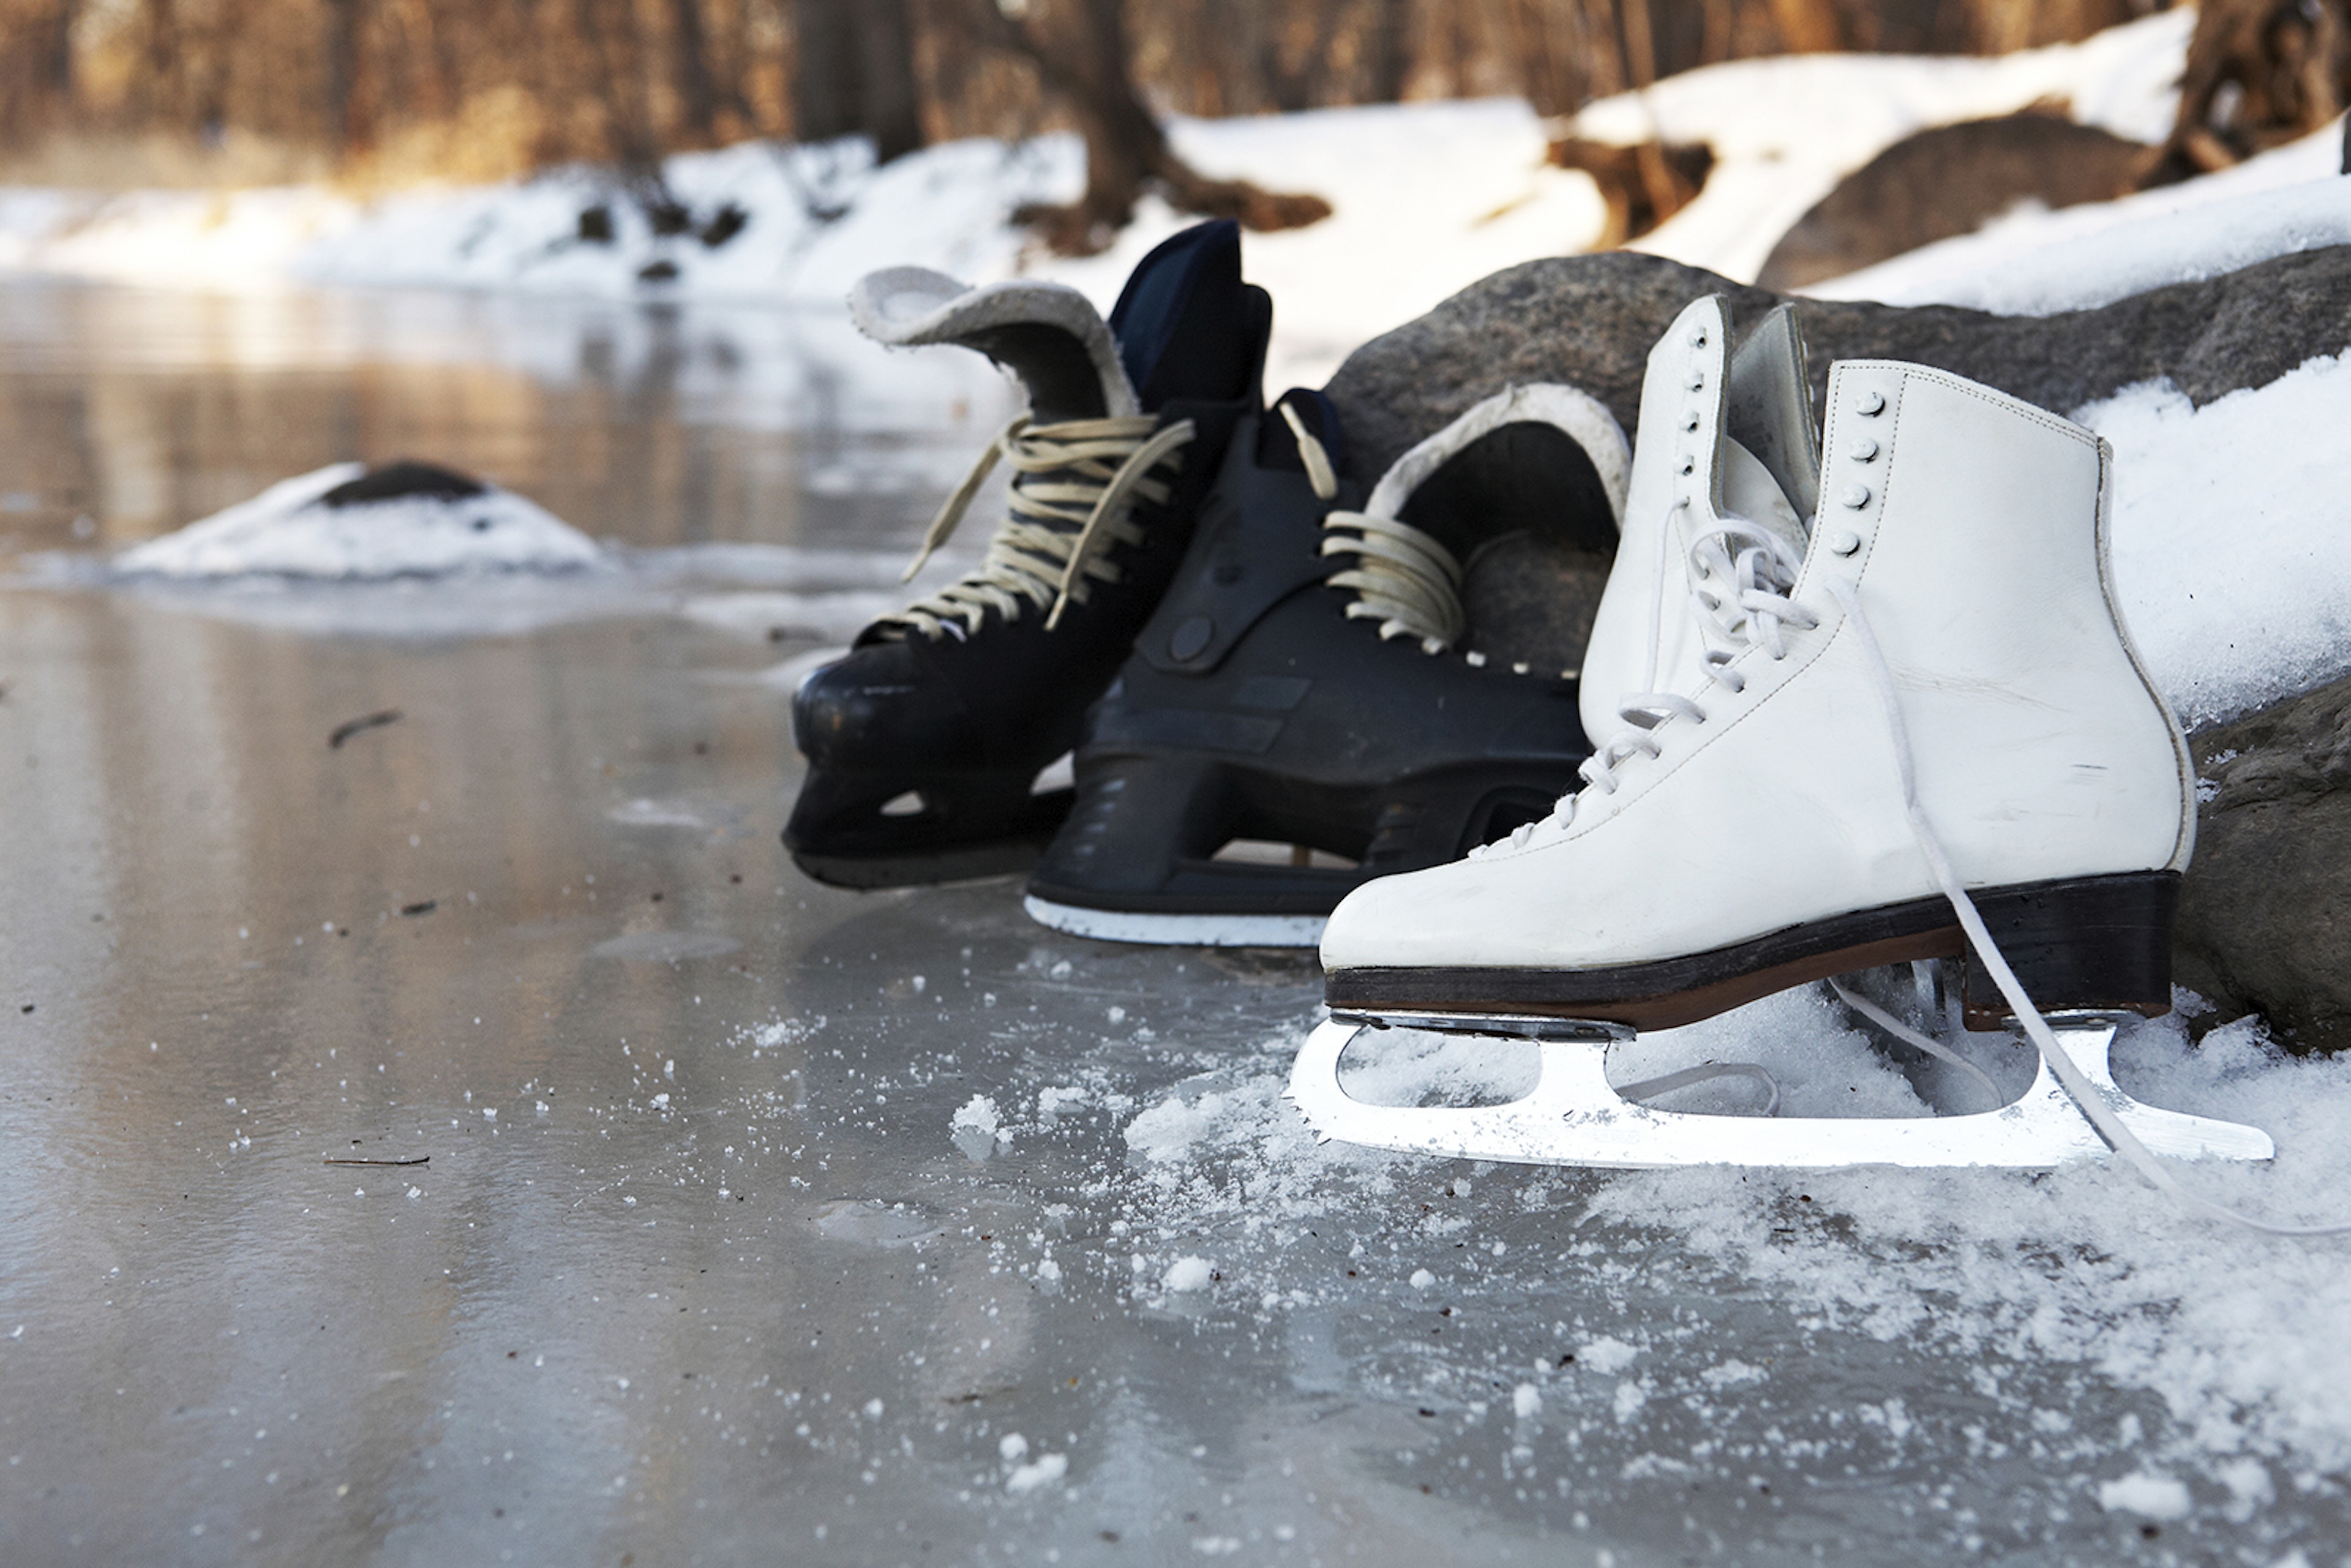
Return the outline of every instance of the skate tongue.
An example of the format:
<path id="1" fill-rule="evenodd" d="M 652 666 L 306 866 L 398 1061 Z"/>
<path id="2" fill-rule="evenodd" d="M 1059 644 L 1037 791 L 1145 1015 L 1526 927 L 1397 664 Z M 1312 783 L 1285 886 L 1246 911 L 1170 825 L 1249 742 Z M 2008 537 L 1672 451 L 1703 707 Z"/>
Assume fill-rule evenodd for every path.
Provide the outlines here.
<path id="1" fill-rule="evenodd" d="M 1255 402 L 1271 313 L 1270 296 L 1241 280 L 1238 225 L 1218 219 L 1182 231 L 1151 251 L 1132 273 L 1109 319 L 1127 380 L 1138 392 L 1142 411 L 1155 413 L 1172 400 Z"/>
<path id="2" fill-rule="evenodd" d="M 1040 425 L 1104 417 L 1131 417 L 1139 412 L 1136 395 L 1109 325 L 1083 295 L 1062 284 L 1020 279 L 974 287 L 926 268 L 905 267 L 871 273 L 857 284 L 848 299 L 852 320 L 867 336 L 893 348 L 953 343 L 983 353 L 1018 376 L 1028 393 L 1033 418 Z"/>
<path id="3" fill-rule="evenodd" d="M 1723 443 L 1721 474 L 1724 510 L 1777 537 L 1799 559 L 1804 554 L 1809 534 L 1804 521 L 1765 465 L 1740 443 L 1726 436 Z"/>

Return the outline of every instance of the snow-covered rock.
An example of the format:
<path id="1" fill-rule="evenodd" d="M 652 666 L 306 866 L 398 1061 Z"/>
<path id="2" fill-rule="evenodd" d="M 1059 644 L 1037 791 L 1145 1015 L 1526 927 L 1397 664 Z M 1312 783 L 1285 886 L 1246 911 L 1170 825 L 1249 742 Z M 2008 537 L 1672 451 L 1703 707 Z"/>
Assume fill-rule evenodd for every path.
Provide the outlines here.
<path id="1" fill-rule="evenodd" d="M 604 552 L 591 540 L 524 497 L 432 465 L 404 461 L 373 469 L 349 461 L 282 481 L 257 496 L 121 553 L 114 564 L 121 573 L 179 579 L 212 579 L 253 576 L 364 580 L 467 572 L 580 570 L 601 565 Z"/>

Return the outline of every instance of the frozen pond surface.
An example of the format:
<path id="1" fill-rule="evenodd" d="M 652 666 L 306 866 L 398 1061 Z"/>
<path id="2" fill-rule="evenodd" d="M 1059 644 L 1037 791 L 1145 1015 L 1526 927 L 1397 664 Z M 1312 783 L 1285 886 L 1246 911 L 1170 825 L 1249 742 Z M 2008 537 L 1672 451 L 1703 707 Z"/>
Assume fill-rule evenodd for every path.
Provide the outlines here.
<path id="1" fill-rule="evenodd" d="M 2339 1563 L 2349 1548 L 2346 1249 L 2254 1241 L 2179 1218 L 2120 1172 L 2019 1176 L 1614 1175 L 1502 1169 L 1317 1150 L 1276 1097 L 1320 990 L 1305 958 L 1112 948 L 1031 926 L 1013 883 L 857 896 L 802 880 L 776 841 L 797 778 L 777 667 L 836 635 L 820 601 L 877 591 L 995 414 L 990 393 L 825 371 L 832 338 L 788 320 L 394 298 L 210 303 L 76 290 L 19 290 L 0 301 L 0 532 L 37 583 L 39 554 L 121 548 L 329 460 L 423 455 L 488 472 L 583 528 L 669 562 L 590 615 L 548 609 L 460 635 L 386 636 L 382 604 L 305 590 L 300 615 L 259 614 L 239 599 L 33 585 L 0 595 L 0 1560 L 8 1563 L 1646 1563 L 1844 1562 Z M 2343 1070 L 2286 1067 L 2245 1036 L 2191 1059 L 2158 1027 L 2120 1054 L 2193 1108 L 2263 1119 L 2288 1152 L 2275 1173 L 2195 1173 L 2205 1190 L 2268 1209 L 2351 1191 L 2325 1106 L 2351 1093 Z M 1864 1050 L 1794 997 L 1735 1027 Z M 1901 1086 L 1823 1047 L 1816 1096 Z"/>

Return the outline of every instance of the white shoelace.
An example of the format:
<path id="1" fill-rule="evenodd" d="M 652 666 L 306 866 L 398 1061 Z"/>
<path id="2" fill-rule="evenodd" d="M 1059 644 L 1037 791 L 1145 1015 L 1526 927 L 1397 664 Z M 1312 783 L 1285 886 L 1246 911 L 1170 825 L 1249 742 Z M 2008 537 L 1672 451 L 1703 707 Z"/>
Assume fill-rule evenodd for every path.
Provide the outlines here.
<path id="1" fill-rule="evenodd" d="M 1803 560 L 1780 536 L 1735 516 L 1728 516 L 1696 541 L 1688 551 L 1696 582 L 1690 599 L 1705 636 L 1701 664 L 1707 676 L 1734 694 L 1744 689 L 1745 679 L 1731 663 L 1748 645 L 1761 645 L 1774 661 L 1786 657 L 1782 628 L 1811 629 L 1818 619 L 1788 597 Z M 1665 690 L 1627 695 L 1619 704 L 1619 716 L 1628 726 L 1586 759 L 1579 769 L 1587 788 L 1614 793 L 1618 769 L 1635 756 L 1656 757 L 1661 747 L 1650 731 L 1670 716 L 1703 724 L 1708 716 L 1698 702 Z M 1667 591 L 1668 548 L 1661 543 L 1657 591 L 1652 601 L 1646 685 L 1657 685 L 1656 661 Z M 1580 795 L 1561 797 L 1545 821 L 1520 825 L 1503 843 L 1516 850 L 1543 827 L 1571 825 Z M 1481 858 L 1491 846 L 1479 846 L 1468 858 Z M 1670 541 L 1670 524 L 1660 534 Z"/>
<path id="2" fill-rule="evenodd" d="M 2188 1191 L 2115 1114 L 2069 1056 L 1998 948 L 1917 800 L 1914 760 L 1889 666 L 1861 609 L 1856 590 L 1833 574 L 1825 580 L 1853 626 L 1887 719 L 1908 823 L 1938 885 L 1954 910 L 1973 950 L 2057 1081 L 2103 1139 L 2148 1182 L 2190 1212 L 2272 1236 L 2312 1238 L 2351 1234 L 2351 1224 L 2312 1226 L 2279 1225 L 2252 1217 Z"/>
<path id="3" fill-rule="evenodd" d="M 1108 543 L 1140 544 L 1145 534 L 1127 515 L 1134 499 L 1163 504 L 1173 491 L 1165 477 L 1151 476 L 1155 468 L 1172 475 L 1197 427 L 1187 420 L 1159 429 L 1154 416 L 1102 418 L 1033 426 L 1026 415 L 1014 420 L 992 441 L 938 512 L 902 580 L 909 580 L 951 536 L 999 459 L 1015 470 L 1005 517 L 976 571 L 882 621 L 931 639 L 977 632 L 991 608 L 1008 622 L 1019 620 L 1025 604 L 1045 612 L 1045 629 L 1054 630 L 1066 605 L 1087 601 L 1090 581 L 1117 582 L 1122 571 L 1103 555 Z"/>
<path id="4" fill-rule="evenodd" d="M 1357 564 L 1325 579 L 1330 585 L 1354 592 L 1343 613 L 1350 619 L 1376 619 L 1383 640 L 1409 636 L 1432 656 L 1449 650 L 1468 628 L 1461 600 L 1462 569 L 1450 552 L 1430 535 L 1400 520 L 1356 511 L 1332 510 L 1324 516 L 1322 556 L 1355 556 Z M 1337 495 L 1337 478 L 1323 444 L 1306 427 L 1295 409 L 1286 402 L 1278 406 L 1291 431 L 1315 495 L 1327 501 Z"/>

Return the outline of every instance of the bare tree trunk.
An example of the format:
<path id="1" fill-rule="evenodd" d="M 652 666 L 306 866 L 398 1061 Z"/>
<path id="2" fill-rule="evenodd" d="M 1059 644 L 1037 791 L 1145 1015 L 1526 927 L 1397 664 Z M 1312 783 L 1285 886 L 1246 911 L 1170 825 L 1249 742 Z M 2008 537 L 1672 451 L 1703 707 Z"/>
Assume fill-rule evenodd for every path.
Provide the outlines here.
<path id="1" fill-rule="evenodd" d="M 1771 16 L 1788 53 L 1834 52 L 1844 47 L 1839 19 L 1830 0 L 1770 0 Z"/>
<path id="2" fill-rule="evenodd" d="M 669 0 L 672 77 L 684 128 L 702 142 L 715 140 L 717 94 L 712 75 L 700 0 Z"/>
<path id="3" fill-rule="evenodd" d="M 1015 215 L 1036 228 L 1051 247 L 1065 254 L 1091 254 L 1105 247 L 1132 217 L 1134 202 L 1149 184 L 1180 210 L 1215 217 L 1231 217 L 1257 231 L 1302 226 L 1330 214 L 1330 204 L 1314 195 L 1270 193 L 1248 182 L 1203 177 L 1175 153 L 1159 121 L 1144 103 L 1132 75 L 1122 0 L 1063 0 L 1049 21 L 1008 16 L 991 0 L 969 0 L 956 13 L 980 39 L 1031 61 L 1048 91 L 1062 100 L 1078 124 L 1087 150 L 1087 185 L 1078 203 L 1064 206 L 1035 206 Z"/>
<path id="4" fill-rule="evenodd" d="M 1401 100 L 1414 66 L 1411 46 L 1412 0 L 1372 0 L 1373 18 L 1366 49 L 1371 67 L 1368 97 L 1374 102 L 1393 102 Z"/>
<path id="5" fill-rule="evenodd" d="M 794 137 L 804 142 L 827 141 L 855 133 L 858 128 L 859 68 L 853 0 L 793 0 Z"/>
<path id="6" fill-rule="evenodd" d="M 862 130 L 874 141 L 877 162 L 885 163 L 925 145 L 920 98 L 914 74 L 914 31 L 907 0 L 861 0 L 858 9 Z"/>
<path id="7" fill-rule="evenodd" d="M 329 144 L 340 155 L 347 156 L 363 148 L 371 140 L 360 83 L 361 32 L 365 0 L 327 0 L 323 20 L 323 52 L 325 58 L 324 129 Z"/>
<path id="8" fill-rule="evenodd" d="M 820 141 L 860 133 L 872 139 L 878 162 L 885 162 L 924 145 L 920 97 L 914 78 L 913 26 L 906 0 L 795 0 L 795 131 L 801 141 Z"/>
<path id="9" fill-rule="evenodd" d="M 2223 168 L 2267 149 L 2313 132 L 2341 112 L 2351 93 L 2351 5 L 2345 0 L 2203 0 L 2190 40 L 2178 120 L 2147 183 L 2162 183 Z"/>

